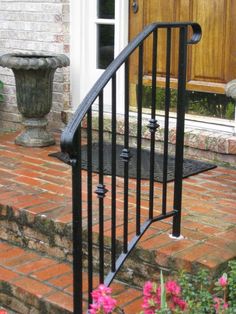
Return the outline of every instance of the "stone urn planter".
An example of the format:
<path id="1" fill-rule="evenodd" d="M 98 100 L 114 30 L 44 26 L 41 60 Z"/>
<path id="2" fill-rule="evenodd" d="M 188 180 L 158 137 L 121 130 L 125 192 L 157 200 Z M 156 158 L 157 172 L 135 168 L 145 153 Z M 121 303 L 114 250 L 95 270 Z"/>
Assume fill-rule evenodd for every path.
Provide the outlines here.
<path id="1" fill-rule="evenodd" d="M 232 80 L 227 83 L 225 88 L 226 96 L 230 97 L 234 99 L 235 102 L 236 100 L 236 79 Z"/>
<path id="2" fill-rule="evenodd" d="M 233 99 L 235 106 L 234 121 L 235 119 L 234 130 L 234 137 L 236 134 L 236 79 L 234 79 L 230 81 L 226 84 L 225 88 L 226 96 L 231 97 Z"/>
<path id="3" fill-rule="evenodd" d="M 15 77 L 16 85 L 17 106 L 19 111 L 22 115 L 22 122 L 24 126 L 24 130 L 19 134 L 15 140 L 15 143 L 23 146 L 38 147 L 53 145 L 55 142 L 53 135 L 49 133 L 46 129 L 48 122 L 45 116 L 50 112 L 52 105 L 52 95 L 54 74 L 57 68 L 65 67 L 69 65 L 69 58 L 62 54 L 43 54 L 32 52 L 30 53 L 11 53 L 0 56 L 0 66 L 12 69 Z"/>

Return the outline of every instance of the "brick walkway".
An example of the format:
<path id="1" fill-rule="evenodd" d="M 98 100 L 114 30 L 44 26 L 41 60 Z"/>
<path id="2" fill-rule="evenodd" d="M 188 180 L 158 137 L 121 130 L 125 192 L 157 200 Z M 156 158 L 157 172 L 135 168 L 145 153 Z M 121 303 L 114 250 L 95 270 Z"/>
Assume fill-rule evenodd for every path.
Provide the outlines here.
<path id="1" fill-rule="evenodd" d="M 71 244 L 70 240 L 71 230 L 71 196 L 70 167 L 52 157 L 48 157 L 49 153 L 58 151 L 60 147 L 38 148 L 27 148 L 14 145 L 15 133 L 0 134 L 0 238 L 11 242 L 48 255 L 49 257 L 39 257 L 38 253 L 27 253 L 30 259 L 47 259 L 53 262 L 50 256 L 65 260 L 71 261 Z M 168 269 L 185 268 L 191 272 L 198 266 L 207 267 L 214 273 L 224 266 L 228 260 L 236 256 L 236 246 L 235 242 L 236 228 L 236 170 L 220 167 L 216 169 L 193 176 L 184 180 L 182 231 L 185 240 L 177 241 L 170 239 L 169 234 L 171 230 L 171 220 L 160 222 L 153 224 L 139 243 L 139 249 L 136 254 L 137 264 L 127 261 L 128 268 L 133 267 L 132 273 L 128 273 L 129 280 L 134 284 L 139 284 L 151 275 L 155 278 L 153 271 L 156 265 L 162 266 Z M 64 275 L 65 271 L 55 276 L 49 284 L 48 278 L 36 277 L 33 270 L 27 277 L 31 284 L 41 280 L 47 296 L 55 303 L 60 303 L 61 299 L 56 296 L 58 287 L 54 282 L 60 285 L 60 277 Z M 19 265 L 14 264 L 13 255 L 10 264 L 4 264 L 5 259 L 0 257 L 1 267 L 0 279 L 4 281 L 4 272 L 11 274 L 14 284 L 21 282 L 24 275 L 16 269 Z M 132 237 L 134 229 L 134 216 L 135 198 L 131 191 L 135 189 L 135 181 L 130 179 L 130 213 L 129 220 L 132 224 L 129 230 Z M 118 217 L 121 212 L 123 201 L 122 188 L 122 178 L 117 178 L 117 195 Z M 146 195 L 148 190 L 147 182 L 143 180 L 142 189 L 142 215 L 147 211 Z M 129 294 L 129 299 L 127 307 L 127 314 L 135 313 L 134 306 L 132 301 L 133 295 Z M 155 183 L 156 204 L 160 203 L 160 192 L 161 184 Z M 59 287 L 60 293 L 66 293 L 68 296 L 67 300 L 71 300 L 69 286 L 69 282 L 67 287 Z M 32 284 L 28 292 L 35 295 L 41 291 Z M 110 237 L 110 222 L 106 221 L 105 226 L 106 237 Z M 10 249 L 6 246 L 7 257 L 9 252 L 23 252 L 22 248 Z M 122 223 L 118 218 L 118 236 L 122 236 Z M 170 182 L 168 186 L 168 195 L 172 196 L 173 186 Z M 106 199 L 106 210 L 109 211 L 110 201 L 109 195 Z M 106 184 L 109 190 L 110 178 L 105 177 Z M 83 200 L 86 204 L 86 189 L 84 191 Z M 71 310 L 71 301 L 67 302 L 67 308 Z M 25 264 L 24 253 L 22 253 L 22 264 Z M 94 174 L 93 178 L 95 183 L 98 175 Z M 98 228 L 94 220 L 94 232 Z M 83 179 L 86 180 L 86 173 L 83 171 Z M 64 262 L 62 267 L 70 267 Z M 169 198 L 169 210 L 172 203 Z M 141 273 L 141 279 L 135 276 Z M 127 276 L 127 271 L 122 274 Z M 1 251 L 1 256 L 5 252 Z M 3 247 L 8 245 L 4 243 Z"/>
<path id="2" fill-rule="evenodd" d="M 70 263 L 60 262 L 54 259 L 46 257 L 31 251 L 14 246 L 0 240 L 0 283 L 8 283 L 1 290 L 1 296 L 0 300 L 6 305 L 9 301 L 9 294 L 4 290 L 11 289 L 11 299 L 14 299 L 10 306 L 19 313 L 31 313 L 31 310 L 40 309 L 40 313 L 61 313 L 66 314 L 72 313 L 72 295 L 73 291 L 72 282 L 72 275 Z M 115 298 L 120 300 L 120 306 L 125 309 L 127 314 L 135 313 L 131 309 L 137 311 L 141 308 L 142 294 L 141 290 L 133 289 L 124 284 L 114 281 L 111 286 Z"/>

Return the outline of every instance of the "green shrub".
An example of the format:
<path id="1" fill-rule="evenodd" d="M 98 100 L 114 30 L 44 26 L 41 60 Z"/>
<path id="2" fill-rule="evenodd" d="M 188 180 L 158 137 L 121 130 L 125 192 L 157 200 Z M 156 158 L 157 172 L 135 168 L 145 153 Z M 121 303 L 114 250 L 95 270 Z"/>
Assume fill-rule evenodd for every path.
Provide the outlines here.
<path id="1" fill-rule="evenodd" d="M 232 308 L 232 311 L 229 313 L 236 313 L 236 260 L 229 262 L 229 269 L 228 276 L 229 288 L 228 295 L 230 308 Z"/>
<path id="2" fill-rule="evenodd" d="M 231 99 L 225 96 L 220 94 L 206 93 L 201 92 L 187 91 L 188 102 L 187 103 L 186 113 L 220 118 L 224 118 L 234 120 L 235 106 Z M 156 92 L 156 110 L 165 110 L 165 89 L 163 88 L 157 87 Z M 143 86 L 143 108 L 151 108 L 152 104 L 152 90 L 151 86 Z M 170 93 L 170 111 L 176 111 L 177 95 L 177 90 L 171 88 Z"/>
<path id="3" fill-rule="evenodd" d="M 212 314 L 210 313 L 215 313 L 213 305 L 213 300 L 212 296 L 210 292 L 210 284 L 209 275 L 207 271 L 202 269 L 194 276 L 181 271 L 178 281 L 182 289 L 182 294 L 184 298 L 188 304 L 188 309 L 190 313 L 194 314 L 207 313 Z"/>
<path id="4" fill-rule="evenodd" d="M 200 269 L 197 274 L 189 274 L 183 271 L 181 271 L 175 280 L 170 279 L 165 282 L 161 271 L 161 281 L 159 285 L 157 283 L 150 281 L 146 282 L 143 288 L 143 301 L 142 306 L 143 310 L 138 314 L 179 314 L 183 313 L 190 314 L 236 314 L 236 260 L 228 262 L 228 271 L 221 276 L 214 284 L 211 279 L 208 270 Z M 89 314 L 99 314 L 126 313 L 117 305 L 117 301 L 111 297 L 112 290 L 101 284 L 98 289 L 92 292 L 93 303 L 90 307 Z"/>

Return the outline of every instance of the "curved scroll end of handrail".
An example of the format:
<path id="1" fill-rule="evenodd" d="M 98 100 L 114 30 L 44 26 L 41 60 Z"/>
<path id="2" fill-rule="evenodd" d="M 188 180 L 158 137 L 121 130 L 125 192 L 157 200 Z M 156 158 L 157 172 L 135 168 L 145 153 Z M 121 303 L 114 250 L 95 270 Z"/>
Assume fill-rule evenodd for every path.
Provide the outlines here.
<path id="1" fill-rule="evenodd" d="M 201 40 L 202 34 L 201 26 L 197 23 L 192 23 L 191 25 L 193 32 L 193 33 L 192 37 L 188 40 L 188 44 L 196 44 Z"/>
<path id="2" fill-rule="evenodd" d="M 73 141 L 74 135 L 73 137 L 72 133 L 68 132 L 66 128 L 62 133 L 61 138 L 60 145 L 62 153 L 63 152 L 67 153 L 71 156 L 73 155 L 73 151 L 71 151 L 71 150 L 73 146 Z"/>

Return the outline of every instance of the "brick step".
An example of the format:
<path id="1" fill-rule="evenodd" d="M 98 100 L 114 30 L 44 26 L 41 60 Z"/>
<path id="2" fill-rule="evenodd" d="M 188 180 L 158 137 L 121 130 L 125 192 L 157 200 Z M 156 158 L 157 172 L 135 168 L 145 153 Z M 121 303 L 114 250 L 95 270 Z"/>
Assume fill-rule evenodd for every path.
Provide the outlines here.
<path id="1" fill-rule="evenodd" d="M 185 237 L 181 240 L 175 240 L 170 237 L 172 229 L 171 218 L 167 220 L 155 223 L 148 229 L 138 244 L 124 264 L 118 274 L 118 279 L 133 285 L 141 287 L 145 281 L 150 280 L 150 274 L 152 274 L 152 279 L 158 280 L 160 269 L 162 269 L 167 273 L 174 273 L 179 269 L 184 269 L 189 272 L 196 272 L 201 266 L 206 268 L 211 272 L 212 277 L 217 276 L 218 272 L 227 266 L 227 261 L 235 257 L 235 228 L 229 228 L 228 232 L 220 231 L 217 235 L 209 237 L 208 233 L 214 231 L 214 228 L 209 226 L 201 226 L 196 222 L 192 225 L 187 224 L 183 231 Z M 26 210 L 17 212 L 12 208 L 8 206 L 1 212 L 0 229 L 0 238 L 11 243 L 15 243 L 20 247 L 32 250 L 37 253 L 45 254 L 51 257 L 55 257 L 59 260 L 67 263 L 72 261 L 72 236 L 71 223 L 62 223 L 49 218 L 45 215 L 36 215 L 32 221 L 29 221 L 30 213 Z M 110 221 L 105 226 L 105 265 L 109 271 L 111 241 L 109 225 Z M 94 231 L 93 236 L 94 249 L 93 247 L 94 259 L 94 265 L 98 265 L 98 233 Z M 117 248 L 120 249 L 122 245 L 122 234 L 119 229 L 123 230 L 123 227 L 119 227 L 118 232 Z M 134 228 L 130 229 L 129 240 L 134 234 Z M 86 245 L 83 252 L 86 256 Z M 84 237 L 86 237 L 86 228 L 84 231 Z M 224 247 L 220 246 L 224 243 Z"/>
<path id="2" fill-rule="evenodd" d="M 17 244 L 19 247 L 35 251 L 37 253 L 45 254 L 53 258 L 55 257 L 62 262 L 72 262 L 72 228 L 71 223 L 64 223 L 51 218 L 47 216 L 47 212 L 43 214 L 32 215 L 31 209 L 23 208 L 18 208 L 13 205 L 0 206 L 0 239 L 7 241 L 8 243 Z M 164 222 L 159 222 L 153 226 L 148 230 L 123 266 L 118 274 L 118 278 L 130 284 L 141 286 L 145 281 L 150 279 L 149 274 L 154 274 L 153 278 L 159 279 L 159 265 L 168 272 L 172 271 L 175 266 L 175 262 L 167 255 L 161 253 L 161 247 L 175 242 L 168 236 L 171 232 L 171 224 L 169 220 Z M 111 241 L 109 225 L 111 221 L 105 222 L 105 266 L 107 271 L 109 271 Z M 93 241 L 94 265 L 98 267 L 98 234 L 95 230 L 93 233 Z M 122 225 L 117 230 L 117 247 L 120 251 L 122 244 Z M 134 228 L 133 224 L 130 229 L 129 240 L 134 234 Z M 178 246 L 184 248 L 188 241 L 183 240 Z M 86 239 L 87 232 L 85 228 L 83 234 Z M 86 246 L 84 246 L 84 254 L 87 255 Z M 191 270 L 191 263 L 185 263 Z M 12 199 L 13 204 L 17 199 Z M 156 250 L 160 247 L 160 253 Z M 98 229 L 96 224 L 94 230 Z"/>
<path id="3" fill-rule="evenodd" d="M 202 225 L 196 221 L 192 222 L 183 218 L 183 233 L 185 238 L 179 241 L 171 239 L 170 236 L 172 227 L 170 219 L 153 224 L 147 231 L 123 266 L 118 274 L 119 279 L 133 285 L 141 286 L 145 281 L 150 279 L 150 273 L 153 279 L 158 279 L 160 268 L 164 269 L 167 273 L 171 273 L 183 268 L 190 272 L 195 272 L 201 267 L 208 268 L 214 276 L 227 265 L 227 261 L 235 257 L 235 228 L 229 227 L 227 231 L 222 230 L 217 227 L 217 229 L 207 223 Z M 72 232 L 71 223 L 65 223 L 57 219 L 50 218 L 50 211 L 40 214 L 32 214 L 32 211 L 37 209 L 36 205 L 28 208 L 13 205 L 0 205 L 0 238 L 11 243 L 16 243 L 23 248 L 30 249 L 67 262 L 72 262 Z M 110 221 L 105 223 L 105 241 L 107 254 L 105 256 L 109 256 L 111 242 L 110 233 Z M 98 254 L 97 244 L 98 241 L 98 233 L 94 232 L 94 261 L 95 265 Z M 122 233 L 123 227 L 121 226 L 117 229 L 118 241 L 118 247 L 120 247 L 122 242 Z M 130 229 L 129 240 L 134 234 L 134 223 Z M 7 203 L 16 203 L 17 197 L 7 201 Z M 5 195 L 0 193 L 0 200 Z M 109 264 L 109 257 L 105 262 Z M 86 237 L 86 228 L 83 233 Z M 216 219 L 212 215 L 210 219 Z M 96 231 L 97 226 L 93 227 Z"/>
<path id="4" fill-rule="evenodd" d="M 213 275 L 226 266 L 227 261 L 235 257 L 235 237 L 236 231 L 235 224 L 236 220 L 235 213 L 236 170 L 218 167 L 218 168 L 183 180 L 183 201 L 182 232 L 184 239 L 180 241 L 175 241 L 169 237 L 171 230 L 171 219 L 153 224 L 143 237 L 120 271 L 120 278 L 134 285 L 140 285 L 149 278 L 151 273 L 153 279 L 159 276 L 159 267 L 165 268 L 168 272 L 184 268 L 189 271 L 193 272 L 200 267 L 207 267 Z M 0 239 L 40 252 L 67 262 L 72 260 L 71 227 L 71 167 L 53 158 L 47 154 L 60 150 L 58 146 L 40 148 L 33 148 L 21 147 L 14 144 L 15 133 L 0 135 Z M 123 222 L 122 217 L 124 197 L 123 192 L 123 179 L 117 176 L 117 236 L 120 244 L 122 240 Z M 135 232 L 135 208 L 136 204 L 135 191 L 135 180 L 130 179 L 129 218 L 129 240 Z M 112 203 L 108 192 L 105 201 L 105 215 L 107 219 L 105 225 L 106 246 L 109 251 L 111 230 L 110 213 Z M 142 192 L 141 210 L 142 214 L 147 213 L 149 205 L 147 199 L 149 188 L 147 180 L 142 180 L 141 188 Z M 162 184 L 155 182 L 155 214 L 160 214 Z M 86 190 L 87 182 L 86 171 L 82 171 L 83 201 L 84 210 L 87 206 L 87 195 Z M 93 198 L 94 212 L 94 244 L 97 240 L 98 220 L 95 215 L 97 206 L 97 198 L 95 194 Z M 168 183 L 168 210 L 172 208 L 173 183 Z M 106 187 L 110 190 L 110 177 L 104 176 Z M 96 188 L 97 175 L 93 174 L 93 192 Z M 83 217 L 86 223 L 86 210 Z M 95 260 L 97 255 L 95 250 L 94 254 Z"/>
<path id="5" fill-rule="evenodd" d="M 0 305 L 17 313 L 25 314 L 38 313 L 63 314 L 72 313 L 73 303 L 72 292 L 73 294 L 71 264 L 54 259 L 31 250 L 21 248 L 10 244 L 4 241 L 0 241 Z M 125 309 L 126 314 L 132 314 L 141 309 L 140 305 L 142 292 L 140 290 L 132 288 L 118 281 L 114 281 L 111 285 L 114 297 L 120 302 L 120 306 Z M 83 281 L 83 286 L 86 294 L 86 280 Z M 98 277 L 95 276 L 94 281 L 98 283 Z"/>
<path id="6" fill-rule="evenodd" d="M 215 124 L 222 128 L 217 131 L 211 129 L 211 125 L 209 123 L 209 118 L 205 117 L 201 117 L 198 124 L 195 123 L 192 115 L 186 115 L 185 124 L 184 144 L 185 152 L 185 157 L 207 160 L 207 161 L 212 162 L 212 161 L 233 166 L 236 167 L 236 137 L 234 134 L 233 136 L 234 130 L 233 122 L 226 121 L 222 123 L 221 119 L 215 119 Z M 175 119 L 172 120 L 175 115 L 174 113 L 170 113 L 170 117 L 169 136 L 168 140 L 169 144 L 169 152 L 174 154 L 176 141 L 176 124 Z M 150 132 L 146 130 L 149 123 L 149 117 L 143 116 L 142 123 L 142 145 L 146 146 L 149 150 L 150 146 Z M 129 120 L 129 128 L 130 144 L 135 146 L 136 140 L 137 121 L 135 115 L 130 115 Z M 158 116 L 158 123 L 160 123 L 160 127 L 156 133 L 156 147 L 160 149 L 162 147 L 164 140 L 164 132 L 163 117 Z M 117 141 L 123 143 L 124 141 L 123 136 L 124 134 L 123 115 L 117 115 Z M 111 132 L 111 114 L 105 112 L 104 117 L 104 138 L 109 139 Z M 73 116 L 73 112 L 69 111 L 64 111 L 63 115 L 67 123 Z M 98 116 L 93 115 L 93 131 L 98 130 Z M 229 127 L 223 127 L 224 123 Z M 86 123 L 84 123 L 84 127 L 86 128 Z M 93 139 L 96 133 L 94 132 Z"/>

